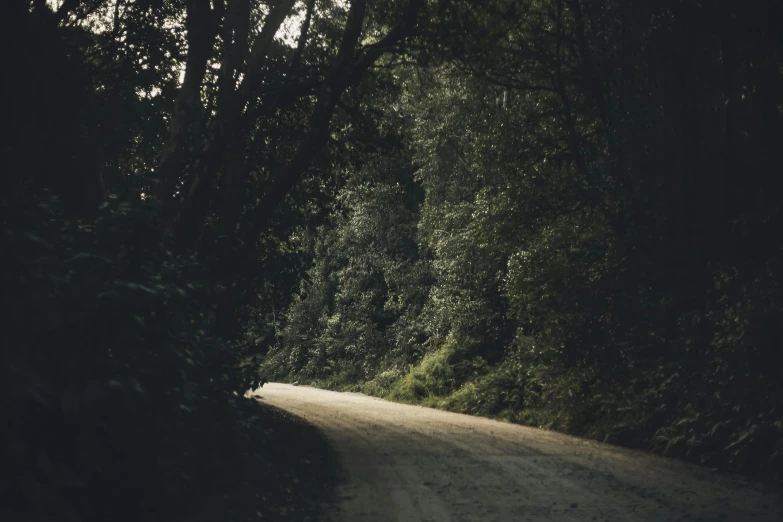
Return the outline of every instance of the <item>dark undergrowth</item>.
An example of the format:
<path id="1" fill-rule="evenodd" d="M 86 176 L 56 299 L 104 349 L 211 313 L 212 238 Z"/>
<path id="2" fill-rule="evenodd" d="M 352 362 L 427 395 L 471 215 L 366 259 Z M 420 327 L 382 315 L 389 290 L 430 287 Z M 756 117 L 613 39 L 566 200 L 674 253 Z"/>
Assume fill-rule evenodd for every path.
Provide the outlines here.
<path id="1" fill-rule="evenodd" d="M 97 220 L 87 223 L 64 218 L 53 198 L 27 208 L 1 206 L 4 229 L 0 242 L 7 263 L 2 275 L 3 300 L 0 360 L 0 419 L 0 521 L 130 522 L 159 521 L 322 520 L 318 506 L 328 501 L 334 482 L 336 461 L 325 441 L 315 430 L 298 419 L 241 396 L 245 390 L 258 387 L 257 375 L 247 369 L 240 352 L 210 333 L 213 319 L 208 299 L 212 292 L 195 261 L 166 249 L 166 238 L 155 229 L 149 210 L 138 204 L 120 203 L 110 197 Z"/>
<path id="2" fill-rule="evenodd" d="M 15 483 L 5 489 L 5 499 L 0 505 L 0 518 L 8 522 L 78 520 L 226 522 L 257 520 L 311 522 L 326 520 L 337 479 L 338 464 L 334 452 L 318 430 L 297 417 L 255 400 L 236 398 L 235 405 L 227 407 L 224 401 L 203 401 L 198 412 L 190 413 L 186 422 L 172 422 L 158 426 L 166 432 L 140 452 L 139 441 L 119 438 L 101 444 L 115 456 L 107 462 L 101 480 L 84 484 L 73 474 L 63 474 L 63 465 L 58 469 L 44 453 L 32 456 Z M 57 433 L 63 446 L 67 444 L 68 433 Z M 31 503 L 31 494 L 40 501 Z"/>
<path id="3" fill-rule="evenodd" d="M 200 522 L 265 520 L 278 521 L 317 522 L 327 519 L 338 477 L 338 463 L 336 455 L 328 442 L 316 428 L 296 416 L 255 399 L 243 401 L 241 427 L 235 431 L 233 440 L 221 445 L 213 456 L 217 469 L 201 469 L 202 482 L 200 494 L 194 490 L 188 506 L 176 519 Z"/>

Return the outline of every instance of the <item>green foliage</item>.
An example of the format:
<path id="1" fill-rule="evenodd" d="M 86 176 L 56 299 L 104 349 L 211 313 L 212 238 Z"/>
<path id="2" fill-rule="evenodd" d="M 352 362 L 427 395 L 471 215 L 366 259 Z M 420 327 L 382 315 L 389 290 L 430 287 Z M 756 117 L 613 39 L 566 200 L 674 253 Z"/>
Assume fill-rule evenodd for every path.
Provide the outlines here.
<path id="1" fill-rule="evenodd" d="M 411 210 L 415 190 L 405 158 L 387 158 L 379 157 L 367 167 L 364 176 L 358 176 L 338 195 L 338 202 L 347 212 L 333 215 L 331 227 L 323 227 L 314 247 L 315 262 L 302 286 L 301 294 L 296 296 L 284 317 L 285 325 L 271 350 L 266 366 L 270 374 L 280 377 L 295 374 L 307 379 L 321 379 L 331 375 L 339 375 L 353 383 L 370 380 L 381 367 L 396 362 L 404 365 L 421 353 L 422 328 L 418 315 L 426 299 L 428 268 L 420 261 L 416 242 L 415 215 Z"/>
<path id="2" fill-rule="evenodd" d="M 210 337 L 210 295 L 213 290 L 196 282 L 204 279 L 193 259 L 173 254 L 152 221 L 152 214 L 139 203 L 121 202 L 111 195 L 91 225 L 64 220 L 56 202 L 48 199 L 22 213 L 6 209 L 2 246 L 8 262 L 2 275 L 6 302 L 14 304 L 4 311 L 4 348 L 2 355 L 3 416 L 7 421 L 0 444 L 4 450 L 0 487 L 5 505 L 34 517 L 81 520 L 121 516 L 130 519 L 179 499 L 189 487 L 186 473 L 189 438 L 184 436 L 196 417 L 213 415 L 215 402 L 237 390 L 242 394 L 251 383 L 238 372 L 235 355 L 226 344 Z"/>
<path id="3" fill-rule="evenodd" d="M 530 409 L 534 408 L 534 395 L 526 384 L 527 376 L 523 366 L 508 361 L 493 368 L 484 369 L 481 365 L 475 365 L 480 372 L 478 377 L 467 382 L 454 392 L 443 405 L 447 409 L 458 412 L 491 417 L 497 417 L 529 424 L 543 424 L 532 421 Z"/>
<path id="4" fill-rule="evenodd" d="M 777 143 L 783 134 L 781 69 L 757 64 L 781 64 L 783 49 L 767 20 L 782 13 L 770 3 L 742 10 L 729 1 L 712 4 L 643 2 L 630 11 L 623 2 L 450 2 L 421 36 L 428 44 L 411 53 L 420 66 L 396 68 L 400 87 L 379 119 L 396 124 L 402 137 L 381 161 L 403 158 L 414 166 L 402 186 L 414 185 L 417 198 L 390 198 L 389 178 L 382 164 L 353 170 L 326 224 L 318 231 L 309 279 L 285 316 L 285 332 L 308 334 L 281 338 L 267 364 L 282 377 L 340 375 L 341 386 L 360 385 L 366 393 L 546 427 L 659 452 L 726 469 L 779 474 L 783 436 L 780 405 L 783 379 L 778 359 L 783 321 L 780 180 L 776 173 L 783 159 Z M 297 364 L 280 364 L 287 357 L 297 357 Z M 405 243 L 382 238 L 409 237 Z"/>
<path id="5" fill-rule="evenodd" d="M 393 400 L 415 403 L 425 399 L 431 400 L 448 395 L 454 389 L 456 381 L 453 366 L 454 348 L 453 344 L 447 340 L 439 350 L 426 354 L 418 364 L 410 368 L 409 372 L 401 377 L 393 386 L 387 396 Z"/>
<path id="6" fill-rule="evenodd" d="M 8 86 L 0 195 L 3 307 L 0 413 L 8 424 L 0 437 L 0 518 L 39 520 L 140 520 L 170 518 L 208 519 L 188 501 L 235 485 L 245 470 L 236 460 L 251 446 L 276 440 L 258 432 L 261 420 L 239 395 L 266 382 L 258 362 L 274 343 L 286 342 L 292 369 L 332 379 L 334 385 L 368 377 L 379 366 L 392 337 L 415 335 L 408 303 L 425 300 L 403 280 L 416 271 L 413 206 L 389 214 L 390 222 L 375 226 L 411 191 L 391 178 L 410 179 L 411 162 L 403 158 L 384 166 L 390 176 L 352 185 L 344 205 L 356 208 L 362 198 L 370 204 L 349 217 L 354 234 L 333 235 L 350 256 L 334 253 L 313 280 L 313 291 L 285 314 L 293 287 L 314 256 L 312 234 L 348 168 L 361 168 L 402 138 L 392 120 L 376 125 L 381 103 L 396 92 L 392 71 L 371 67 L 413 32 L 423 0 L 381 3 L 301 2 L 120 1 L 12 2 L 0 23 L 7 44 Z M 269 460 L 254 458 L 273 494 L 292 501 L 285 480 L 273 481 L 281 456 Z M 355 263 L 363 244 L 372 241 L 389 251 L 408 250 L 392 263 L 371 255 Z M 389 35 L 383 46 L 366 47 L 365 42 Z M 294 329 L 297 320 L 318 328 Z M 288 38 L 272 38 L 282 25 Z M 387 201 L 366 196 L 380 190 Z M 329 271 L 339 269 L 340 285 Z M 315 339 L 317 358 L 308 346 Z M 374 359 L 364 355 L 377 346 Z M 395 321 L 394 335 L 385 331 Z"/>

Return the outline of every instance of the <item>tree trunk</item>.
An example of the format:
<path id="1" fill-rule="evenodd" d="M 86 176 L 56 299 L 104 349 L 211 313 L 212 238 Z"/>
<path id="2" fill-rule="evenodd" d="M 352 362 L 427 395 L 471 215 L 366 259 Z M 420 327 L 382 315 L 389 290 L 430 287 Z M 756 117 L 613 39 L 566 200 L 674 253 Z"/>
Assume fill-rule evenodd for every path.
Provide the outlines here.
<path id="1" fill-rule="evenodd" d="M 189 159 L 188 149 L 193 148 L 196 137 L 195 126 L 200 121 L 201 111 L 201 89 L 206 73 L 207 65 L 217 31 L 218 20 L 213 19 L 214 13 L 210 8 L 210 0 L 189 0 L 187 4 L 186 23 L 188 50 L 184 79 L 176 98 L 171 122 L 167 130 L 167 135 L 158 165 L 158 185 L 155 195 L 160 203 L 163 220 L 169 227 L 176 213 L 176 204 L 178 200 L 175 195 L 177 188 Z"/>

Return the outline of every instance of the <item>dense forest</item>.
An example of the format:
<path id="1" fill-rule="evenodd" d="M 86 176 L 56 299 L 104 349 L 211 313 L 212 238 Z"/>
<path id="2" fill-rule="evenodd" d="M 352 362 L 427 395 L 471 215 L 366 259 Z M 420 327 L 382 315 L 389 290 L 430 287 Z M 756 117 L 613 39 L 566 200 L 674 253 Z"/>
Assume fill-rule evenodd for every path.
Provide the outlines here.
<path id="1" fill-rule="evenodd" d="M 191 499 L 215 494 L 219 476 L 232 494 L 261 476 L 270 498 L 295 497 L 285 480 L 297 459 L 279 450 L 289 435 L 269 436 L 280 424 L 242 394 L 268 380 L 297 381 L 509 420 L 663 453 L 725 470 L 779 477 L 783 464 L 783 293 L 783 21 L 783 4 L 773 0 L 642 0 L 13 0 L 4 5 L 0 26 L 6 49 L 6 94 L 0 185 L 2 316 L 0 514 L 7 520 L 212 519 L 242 520 L 244 515 L 200 509 Z"/>
<path id="2" fill-rule="evenodd" d="M 297 250 L 312 261 L 292 301 L 265 299 L 249 333 L 269 348 L 268 371 L 276 378 L 289 378 L 540 426 L 660 452 L 725 469 L 778 471 L 783 468 L 783 377 L 779 354 L 783 313 L 781 286 L 783 119 L 783 34 L 781 5 L 768 2 L 653 2 L 550 0 L 449 7 L 442 15 L 448 20 L 412 63 L 394 69 L 394 89 L 374 93 L 375 129 L 380 145 L 344 177 L 323 224 L 291 234 Z"/>

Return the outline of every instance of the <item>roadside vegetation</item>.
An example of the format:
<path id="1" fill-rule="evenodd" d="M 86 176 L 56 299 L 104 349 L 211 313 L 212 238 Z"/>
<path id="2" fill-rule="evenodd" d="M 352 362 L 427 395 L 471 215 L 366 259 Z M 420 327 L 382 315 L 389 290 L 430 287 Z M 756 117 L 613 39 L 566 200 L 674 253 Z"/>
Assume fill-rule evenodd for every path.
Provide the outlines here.
<path id="1" fill-rule="evenodd" d="M 0 24 L 6 54 L 0 211 L 0 246 L 2 303 L 0 353 L 0 519 L 9 521 L 266 520 L 321 520 L 335 483 L 337 463 L 322 436 L 298 420 L 243 396 L 263 383 L 256 351 L 240 337 L 246 306 L 290 290 L 299 265 L 291 256 L 287 237 L 294 228 L 319 214 L 330 173 L 352 162 L 361 142 L 348 151 L 332 143 L 330 128 L 345 128 L 365 73 L 384 55 L 398 53 L 403 41 L 413 33 L 423 1 L 375 2 L 203 0 L 29 0 L 4 3 Z"/>
<path id="2" fill-rule="evenodd" d="M 783 5 L 776 1 L 466 0 L 29 0 L 5 3 L 0 18 L 6 73 L 0 187 L 2 320 L 0 346 L 0 519 L 9 520 L 319 519 L 319 508 L 332 492 L 336 463 L 323 439 L 300 422 L 243 397 L 267 379 L 295 380 L 535 425 L 651 450 L 728 470 L 774 476 L 783 468 L 783 365 L 779 364 L 782 336 L 783 147 Z"/>
<path id="3" fill-rule="evenodd" d="M 777 28 L 781 8 L 771 2 L 754 2 L 746 8 L 732 2 L 597 2 L 551 0 L 455 5 L 445 12 L 450 30 L 438 34 L 438 45 L 418 55 L 418 63 L 397 69 L 398 87 L 377 102 L 380 129 L 393 129 L 397 146 L 379 151 L 345 180 L 324 223 L 298 244 L 301 253 L 313 259 L 289 305 L 268 321 L 266 372 L 274 379 L 289 379 L 533 425 L 653 451 L 717 468 L 778 477 L 783 466 L 783 368 L 778 362 L 783 330 L 781 165 L 783 49 Z"/>

